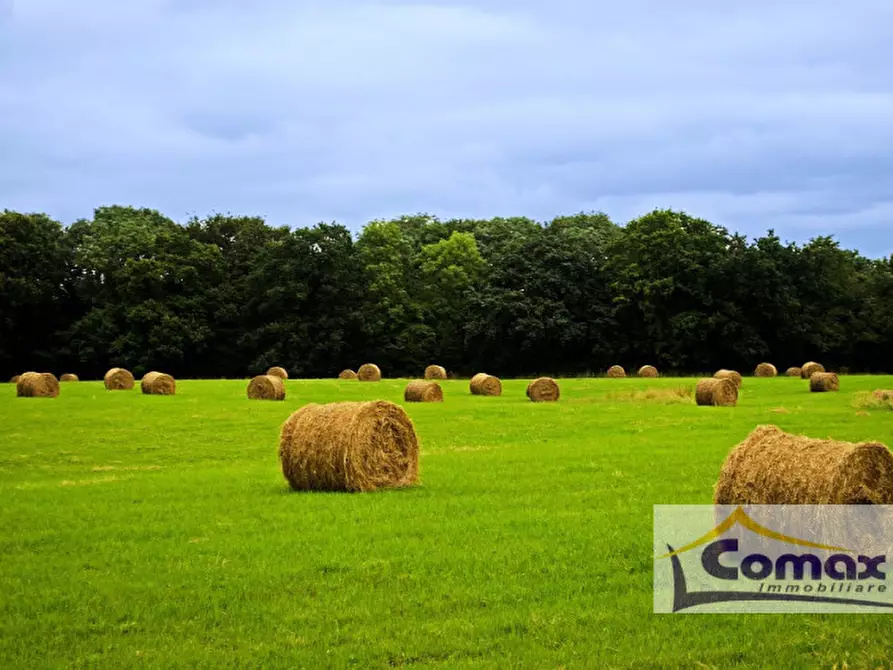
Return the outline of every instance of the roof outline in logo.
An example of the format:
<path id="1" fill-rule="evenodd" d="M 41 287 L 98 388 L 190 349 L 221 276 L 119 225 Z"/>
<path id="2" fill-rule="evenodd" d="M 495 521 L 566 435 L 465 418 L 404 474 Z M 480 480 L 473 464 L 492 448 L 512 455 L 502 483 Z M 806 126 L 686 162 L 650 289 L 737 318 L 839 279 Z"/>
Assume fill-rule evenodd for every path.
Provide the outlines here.
<path id="1" fill-rule="evenodd" d="M 656 557 L 660 559 L 673 557 L 691 550 L 721 536 L 725 532 L 738 524 L 756 534 L 775 540 L 787 543 L 811 548 L 851 553 L 858 553 L 842 547 L 821 544 L 784 535 L 776 532 L 761 525 L 749 517 L 742 507 L 738 506 L 727 518 L 706 534 L 694 541 L 676 550 Z"/>

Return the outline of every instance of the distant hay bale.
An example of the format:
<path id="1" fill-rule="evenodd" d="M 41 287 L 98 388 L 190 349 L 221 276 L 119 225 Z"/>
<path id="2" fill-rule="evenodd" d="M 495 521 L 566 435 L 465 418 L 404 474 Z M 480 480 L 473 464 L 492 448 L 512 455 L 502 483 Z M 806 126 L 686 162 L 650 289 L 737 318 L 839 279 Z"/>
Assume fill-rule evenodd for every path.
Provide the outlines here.
<path id="1" fill-rule="evenodd" d="M 799 367 L 790 367 L 786 370 L 785 375 L 791 377 L 801 377 L 802 369 Z"/>
<path id="2" fill-rule="evenodd" d="M 380 381 L 382 377 L 381 372 L 378 366 L 370 363 L 366 363 L 359 368 L 357 374 L 358 380 L 364 382 L 375 382 Z"/>
<path id="3" fill-rule="evenodd" d="M 526 393 L 528 398 L 534 402 L 550 402 L 557 401 L 560 396 L 560 387 L 554 379 L 546 377 L 542 377 L 531 381 L 527 387 Z"/>
<path id="4" fill-rule="evenodd" d="M 740 389 L 743 380 L 741 374 L 734 370 L 720 369 L 714 374 L 714 378 L 719 379 L 729 379 L 735 384 L 736 388 Z"/>
<path id="5" fill-rule="evenodd" d="M 283 424 L 280 433 L 279 456 L 283 473 L 292 489 L 302 491 L 337 491 L 364 492 L 387 488 L 404 487 L 418 483 L 419 444 L 412 422 L 404 410 L 395 403 L 380 400 L 367 402 L 339 402 L 322 405 L 313 403 L 306 405 L 292 414 Z"/>
<path id="6" fill-rule="evenodd" d="M 659 376 L 658 370 L 654 366 L 650 365 L 646 365 L 641 367 L 638 371 L 638 376 L 640 377 L 655 378 Z"/>
<path id="7" fill-rule="evenodd" d="M 26 372 L 21 375 L 16 385 L 18 397 L 58 397 L 60 390 L 59 380 L 51 373 L 46 373 Z"/>
<path id="8" fill-rule="evenodd" d="M 808 362 L 801 367 L 801 379 L 809 379 L 814 374 L 818 372 L 825 372 L 825 368 L 821 364 L 814 362 Z"/>
<path id="9" fill-rule="evenodd" d="M 834 392 L 839 390 L 839 379 L 836 373 L 815 372 L 809 378 L 811 392 Z"/>
<path id="10" fill-rule="evenodd" d="M 9 383 L 13 384 L 17 384 L 21 376 L 22 375 L 15 375 L 10 379 Z"/>
<path id="11" fill-rule="evenodd" d="M 698 406 L 714 406 L 731 407 L 736 406 L 738 398 L 738 388 L 733 379 L 729 378 L 718 378 L 714 377 L 701 379 L 696 386 L 695 395 L 695 399 Z"/>
<path id="12" fill-rule="evenodd" d="M 424 379 L 429 380 L 445 380 L 448 378 L 446 369 L 444 367 L 437 365 L 429 365 L 424 372 Z"/>
<path id="13" fill-rule="evenodd" d="M 65 373 L 60 376 L 59 381 L 62 382 L 78 382 L 79 380 L 78 375 L 70 373 Z"/>
<path id="14" fill-rule="evenodd" d="M 779 504 L 808 505 L 893 504 L 893 454 L 881 443 L 853 443 L 824 439 L 816 439 L 786 433 L 773 424 L 756 427 L 748 437 L 731 451 L 724 462 L 714 493 L 714 503 L 718 505 L 740 505 Z"/>
<path id="15" fill-rule="evenodd" d="M 501 380 L 494 376 L 484 373 L 477 373 L 471 379 L 469 385 L 471 394 L 475 395 L 494 396 L 500 396 L 502 392 Z"/>
<path id="16" fill-rule="evenodd" d="M 757 365 L 754 372 L 754 377 L 760 377 L 767 378 L 776 377 L 778 373 L 776 368 L 773 364 L 764 362 Z"/>
<path id="17" fill-rule="evenodd" d="M 251 379 L 247 387 L 247 395 L 249 399 L 268 400 L 284 400 L 286 396 L 285 386 L 281 378 L 273 375 L 258 375 Z"/>
<path id="18" fill-rule="evenodd" d="M 609 378 L 622 378 L 626 377 L 626 372 L 624 368 L 618 365 L 612 365 L 607 371 L 606 376 Z"/>
<path id="19" fill-rule="evenodd" d="M 135 384 L 133 375 L 126 369 L 116 367 L 109 370 L 104 377 L 104 385 L 107 390 L 131 390 Z"/>
<path id="20" fill-rule="evenodd" d="M 158 395 L 174 395 L 176 392 L 176 383 L 174 378 L 168 374 L 155 371 L 152 371 L 145 374 L 141 381 L 141 390 L 143 394 Z"/>
<path id="21" fill-rule="evenodd" d="M 275 376 L 283 380 L 288 379 L 288 375 L 287 371 L 283 368 L 278 366 L 273 367 L 269 368 L 265 375 Z"/>
<path id="22" fill-rule="evenodd" d="M 358 376 L 357 373 L 350 369 L 344 369 L 338 374 L 338 379 L 343 380 L 357 380 Z"/>
<path id="23" fill-rule="evenodd" d="M 404 393 L 404 400 L 408 402 L 443 402 L 443 393 L 439 384 L 432 381 L 412 381 L 406 387 Z"/>

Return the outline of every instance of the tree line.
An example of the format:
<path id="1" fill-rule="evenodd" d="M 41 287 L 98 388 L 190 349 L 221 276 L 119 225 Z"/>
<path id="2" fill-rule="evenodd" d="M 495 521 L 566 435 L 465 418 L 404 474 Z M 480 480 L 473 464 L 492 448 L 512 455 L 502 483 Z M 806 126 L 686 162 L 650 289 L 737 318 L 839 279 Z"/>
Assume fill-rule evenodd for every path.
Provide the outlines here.
<path id="1" fill-rule="evenodd" d="M 138 375 L 155 368 L 184 378 L 246 377 L 280 364 L 296 377 L 334 377 L 341 369 L 375 361 L 387 376 L 416 376 L 432 362 L 460 375 L 483 371 L 506 376 L 598 374 L 614 363 L 631 369 L 650 362 L 664 372 L 702 372 L 724 367 L 749 371 L 763 359 L 785 368 L 814 358 L 833 368 L 873 372 L 893 371 L 893 259 L 871 259 L 841 247 L 831 237 L 816 237 L 803 245 L 783 241 L 771 230 L 754 241 L 684 212 L 658 209 L 620 226 L 603 213 L 581 213 L 541 223 L 524 217 L 443 220 L 423 214 L 370 222 L 356 235 L 338 223 L 321 223 L 309 228 L 273 227 L 259 217 L 212 215 L 179 224 L 155 210 L 109 205 L 65 227 L 47 215 L 4 210 L 0 216 L 0 374 L 7 376 L 27 370 L 70 371 L 95 379 L 111 366 L 125 366 Z"/>

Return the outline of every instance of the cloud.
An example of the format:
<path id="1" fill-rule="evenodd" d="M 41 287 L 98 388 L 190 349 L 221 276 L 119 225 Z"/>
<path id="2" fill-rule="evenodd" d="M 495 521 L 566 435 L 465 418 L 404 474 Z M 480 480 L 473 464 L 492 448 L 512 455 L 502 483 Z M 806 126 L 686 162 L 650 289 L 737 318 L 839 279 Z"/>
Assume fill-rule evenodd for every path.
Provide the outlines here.
<path id="1" fill-rule="evenodd" d="M 474 3 L 442 2 L 328 2 L 169 0 L 16 1 L 0 18 L 0 153 L 0 206 L 48 213 L 66 221 L 89 215 L 93 207 L 114 202 L 155 207 L 175 218 L 218 211 L 266 215 L 273 224 L 305 225 L 335 219 L 357 229 L 370 218 L 422 211 L 447 216 L 527 215 L 540 219 L 587 209 L 602 209 L 621 222 L 657 207 L 681 208 L 752 236 L 773 228 L 783 237 L 802 241 L 816 234 L 830 234 L 873 255 L 893 250 L 889 229 L 893 188 L 893 90 L 886 65 L 893 56 L 888 34 L 893 5 L 876 0 L 756 2 L 731 6 L 694 0 L 683 11 L 657 0 L 632 0 L 619 6 L 573 0 Z"/>

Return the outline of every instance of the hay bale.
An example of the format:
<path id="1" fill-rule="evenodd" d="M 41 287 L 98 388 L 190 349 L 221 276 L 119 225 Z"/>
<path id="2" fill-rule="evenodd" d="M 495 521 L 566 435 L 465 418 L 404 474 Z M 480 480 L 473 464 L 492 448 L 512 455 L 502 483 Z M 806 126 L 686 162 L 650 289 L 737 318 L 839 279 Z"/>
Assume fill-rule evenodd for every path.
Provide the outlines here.
<path id="1" fill-rule="evenodd" d="M 366 492 L 379 489 L 409 486 L 418 483 L 419 444 L 412 422 L 404 410 L 393 402 L 379 400 L 367 402 L 340 402 L 321 405 L 313 403 L 306 405 L 292 414 L 283 424 L 280 435 L 279 456 L 283 473 L 292 489 L 301 490 Z"/>
<path id="2" fill-rule="evenodd" d="M 742 384 L 742 376 L 737 371 L 724 369 L 720 369 L 714 374 L 714 378 L 719 379 L 729 379 L 735 384 L 736 388 L 740 388 Z"/>
<path id="3" fill-rule="evenodd" d="M 767 378 L 776 377 L 778 373 L 776 368 L 773 364 L 764 362 L 757 365 L 754 372 L 754 377 L 760 377 Z"/>
<path id="4" fill-rule="evenodd" d="M 62 382 L 79 382 L 79 377 L 75 374 L 69 373 L 65 373 L 60 376 L 59 381 Z"/>
<path id="5" fill-rule="evenodd" d="M 853 443 L 824 439 L 816 439 L 786 433 L 774 425 L 761 425 L 727 455 L 714 491 L 714 502 L 719 505 L 740 504 L 893 504 L 893 454 L 881 443 Z"/>
<path id="6" fill-rule="evenodd" d="M 345 369 L 340 372 L 337 379 L 344 380 L 357 380 L 358 376 L 357 373 L 350 369 Z"/>
<path id="7" fill-rule="evenodd" d="M 550 402 L 557 401 L 560 396 L 560 389 L 557 383 L 554 379 L 546 377 L 542 377 L 531 381 L 527 387 L 526 393 L 528 398 L 534 402 Z"/>
<path id="8" fill-rule="evenodd" d="M 152 371 L 145 374 L 141 381 L 141 390 L 143 394 L 160 395 L 174 395 L 176 391 L 176 384 L 174 378 L 168 374 L 155 371 Z"/>
<path id="9" fill-rule="evenodd" d="M 785 375 L 789 377 L 801 377 L 802 369 L 799 367 L 790 367 L 786 370 Z"/>
<path id="10" fill-rule="evenodd" d="M 439 384 L 432 381 L 412 381 L 406 387 L 404 393 L 404 400 L 407 402 L 443 402 L 443 393 Z"/>
<path id="11" fill-rule="evenodd" d="M 424 379 L 429 380 L 445 380 L 448 378 L 446 369 L 444 367 L 437 365 L 429 365 L 424 372 Z"/>
<path id="12" fill-rule="evenodd" d="M 58 397 L 60 390 L 59 380 L 51 373 L 46 373 L 26 372 L 21 375 L 16 385 L 17 393 L 17 397 Z"/>
<path id="13" fill-rule="evenodd" d="M 477 373 L 471 379 L 469 385 L 471 394 L 475 395 L 494 396 L 501 396 L 502 391 L 501 380 L 494 376 L 484 373 Z"/>
<path id="14" fill-rule="evenodd" d="M 654 366 L 650 365 L 646 365 L 641 367 L 638 371 L 638 376 L 641 377 L 655 378 L 659 376 L 658 370 Z"/>
<path id="15" fill-rule="evenodd" d="M 801 379 L 810 379 L 812 375 L 818 372 L 820 373 L 825 372 L 825 368 L 821 364 L 814 362 L 808 362 L 802 366 L 801 371 Z"/>
<path id="16" fill-rule="evenodd" d="M 835 392 L 839 390 L 839 377 L 834 373 L 817 372 L 812 374 L 809 379 L 811 392 Z"/>
<path id="17" fill-rule="evenodd" d="M 21 376 L 22 375 L 14 375 L 14 376 L 10 378 L 9 383 L 13 384 L 17 384 Z"/>
<path id="18" fill-rule="evenodd" d="M 107 390 L 131 390 L 134 385 L 134 377 L 128 370 L 116 367 L 109 370 L 104 377 L 104 385 Z"/>
<path id="19" fill-rule="evenodd" d="M 622 378 L 626 377 L 626 372 L 624 368 L 618 365 L 612 365 L 607 371 L 606 376 L 609 378 Z"/>
<path id="20" fill-rule="evenodd" d="M 285 386 L 281 378 L 273 375 L 258 375 L 251 379 L 247 387 L 247 395 L 249 399 L 268 400 L 284 400 L 286 396 Z"/>
<path id="21" fill-rule="evenodd" d="M 727 407 L 736 406 L 738 398 L 738 387 L 731 378 L 706 378 L 699 380 L 695 392 L 695 399 L 698 406 L 720 406 Z"/>
<path id="22" fill-rule="evenodd" d="M 276 366 L 269 368 L 265 375 L 275 376 L 283 380 L 288 379 L 288 374 L 286 370 L 281 367 Z"/>
<path id="23" fill-rule="evenodd" d="M 375 382 L 380 381 L 382 377 L 381 372 L 378 366 L 370 363 L 365 363 L 358 369 L 357 376 L 359 381 L 368 382 Z"/>

